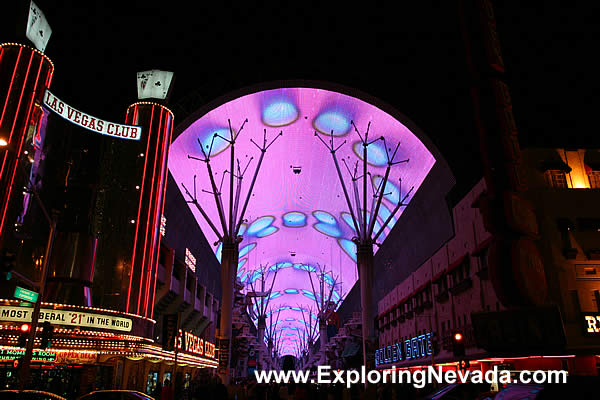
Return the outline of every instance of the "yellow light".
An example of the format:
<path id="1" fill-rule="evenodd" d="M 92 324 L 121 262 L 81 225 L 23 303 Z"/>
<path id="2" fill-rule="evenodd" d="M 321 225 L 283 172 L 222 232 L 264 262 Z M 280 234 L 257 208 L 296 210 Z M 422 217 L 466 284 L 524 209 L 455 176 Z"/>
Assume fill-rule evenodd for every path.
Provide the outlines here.
<path id="1" fill-rule="evenodd" d="M 0 138 L 0 146 L 4 146 L 3 147 L 8 145 L 8 143 L 4 138 Z"/>

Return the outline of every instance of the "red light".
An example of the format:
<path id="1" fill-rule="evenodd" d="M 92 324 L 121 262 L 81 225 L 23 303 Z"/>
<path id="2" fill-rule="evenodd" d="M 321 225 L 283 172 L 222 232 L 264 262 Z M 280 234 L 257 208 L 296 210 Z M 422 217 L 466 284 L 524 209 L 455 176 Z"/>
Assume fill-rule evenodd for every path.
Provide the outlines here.
<path id="1" fill-rule="evenodd" d="M 457 342 L 462 341 L 463 337 L 461 333 L 455 333 L 454 338 L 455 342 L 456 340 Z"/>
<path id="2" fill-rule="evenodd" d="M 21 331 L 24 332 L 28 332 L 30 328 L 30 325 L 28 324 L 22 324 L 20 328 Z"/>

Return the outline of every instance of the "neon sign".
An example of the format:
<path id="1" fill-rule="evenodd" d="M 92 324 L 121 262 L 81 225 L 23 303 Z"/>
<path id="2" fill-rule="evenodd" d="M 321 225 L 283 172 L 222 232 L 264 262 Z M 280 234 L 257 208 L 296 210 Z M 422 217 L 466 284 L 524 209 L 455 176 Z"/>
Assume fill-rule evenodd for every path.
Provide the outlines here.
<path id="1" fill-rule="evenodd" d="M 210 358 L 215 358 L 215 346 L 214 344 L 203 339 L 186 331 L 179 329 L 179 336 L 176 338 L 175 347 L 177 349 L 184 352 L 198 355 L 203 356 Z"/>
<path id="2" fill-rule="evenodd" d="M 141 127 L 110 122 L 94 117 L 73 108 L 62 101 L 55 96 L 47 89 L 44 96 L 44 105 L 65 119 L 79 126 L 94 132 L 123 139 L 134 140 L 140 140 L 142 131 Z"/>
<path id="3" fill-rule="evenodd" d="M 375 362 L 376 366 L 383 364 L 387 364 L 395 362 L 431 356 L 433 352 L 432 343 L 433 333 L 427 333 L 422 335 L 421 335 L 376 350 L 375 355 Z"/>
<path id="4" fill-rule="evenodd" d="M 43 322 L 47 321 L 55 325 L 59 325 L 74 326 L 96 328 L 129 332 L 132 330 L 133 323 L 132 319 L 106 314 L 91 313 L 81 311 L 41 308 L 38 321 Z M 0 321 L 9 321 L 21 323 L 26 323 L 31 321 L 33 308 L 23 307 L 0 306 Z"/>
<path id="5" fill-rule="evenodd" d="M 589 315 L 584 315 L 585 325 L 585 333 L 590 334 L 599 334 L 600 332 L 600 314 L 593 314 L 591 315 L 587 314 Z"/>

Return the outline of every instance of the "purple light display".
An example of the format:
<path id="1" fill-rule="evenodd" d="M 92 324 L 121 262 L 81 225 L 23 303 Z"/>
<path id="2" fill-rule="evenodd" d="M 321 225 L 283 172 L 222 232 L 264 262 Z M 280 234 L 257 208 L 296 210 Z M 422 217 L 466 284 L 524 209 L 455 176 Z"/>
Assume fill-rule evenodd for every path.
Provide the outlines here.
<path id="1" fill-rule="evenodd" d="M 392 167 L 384 198 L 376 220 L 376 232 L 409 188 L 414 187 L 412 194 L 405 202 L 409 202 L 435 163 L 435 158 L 421 141 L 402 123 L 384 111 L 362 100 L 343 94 L 322 89 L 306 88 L 288 88 L 263 91 L 238 98 L 221 105 L 200 117 L 186 128 L 170 146 L 169 170 L 185 198 L 182 186 L 193 187 L 193 175 L 197 176 L 198 200 L 214 223 L 219 221 L 212 195 L 200 192 L 211 187 L 205 164 L 187 156 L 202 158 L 198 140 L 208 149 L 215 132 L 229 138 L 228 118 L 236 130 L 247 117 L 247 122 L 236 143 L 236 155 L 243 167 L 254 157 L 244 181 L 240 198 L 245 198 L 259 151 L 249 140 L 262 143 L 264 128 L 270 138 L 283 130 L 283 136 L 267 151 L 241 229 L 243 241 L 240 245 L 240 260 L 238 277 L 249 287 L 248 282 L 259 278 L 256 269 L 265 264 L 270 265 L 269 286 L 276 265 L 279 269 L 269 305 L 274 309 L 287 307 L 280 312 L 278 328 L 305 329 L 300 308 L 314 307 L 314 296 L 307 271 L 314 271 L 319 264 L 339 278 L 333 298 L 344 298 L 357 280 L 355 246 L 351 239 L 355 233 L 331 155 L 319 140 L 314 137 L 315 132 L 327 141 L 332 130 L 337 144 L 347 141 L 337 153 L 346 185 L 351 192 L 350 177 L 341 160 L 345 161 L 351 169 L 362 157 L 362 147 L 350 121 L 354 122 L 362 134 L 371 121 L 370 138 L 385 137 L 385 144 L 392 149 L 401 141 L 395 160 L 411 160 Z M 382 181 L 387 162 L 384 142 L 380 140 L 367 147 L 370 177 L 368 197 L 372 196 L 373 186 Z M 211 163 L 217 183 L 221 181 L 230 161 L 227 141 L 216 138 L 212 146 Z M 210 244 L 218 239 L 193 205 L 191 210 Z M 402 208 L 377 240 L 381 243 L 401 215 Z M 292 343 L 285 346 L 284 354 L 292 354 L 298 336 L 287 336 Z M 228 208 L 229 184 L 223 184 L 222 191 L 224 206 Z M 220 246 L 214 246 L 215 254 L 220 261 Z"/>

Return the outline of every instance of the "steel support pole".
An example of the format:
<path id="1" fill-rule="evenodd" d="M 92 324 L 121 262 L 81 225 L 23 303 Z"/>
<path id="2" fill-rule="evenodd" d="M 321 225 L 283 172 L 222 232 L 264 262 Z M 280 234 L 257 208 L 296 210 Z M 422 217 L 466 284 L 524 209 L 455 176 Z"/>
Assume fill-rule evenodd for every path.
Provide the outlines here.
<path id="1" fill-rule="evenodd" d="M 220 341 L 219 348 L 219 369 L 218 374 L 224 384 L 229 384 L 230 376 L 231 343 L 232 335 L 232 319 L 234 288 L 234 281 L 232 275 L 234 278 L 237 268 L 237 260 L 239 252 L 237 240 L 235 243 L 228 242 L 223 242 L 221 268 L 221 282 L 222 294 L 221 313 L 219 329 L 219 337 Z"/>
<path id="2" fill-rule="evenodd" d="M 44 294 L 48 272 L 48 266 L 55 237 L 56 225 L 56 219 L 53 219 L 50 226 L 50 230 L 44 257 L 40 287 L 37 301 L 34 306 L 28 339 L 25 353 L 21 362 L 20 369 L 19 390 L 24 390 L 29 382 L 30 374 L 30 366 L 33 354 L 33 349 L 42 301 Z"/>
<path id="3" fill-rule="evenodd" d="M 373 330 L 372 299 L 372 282 L 373 260 L 374 256 L 372 243 L 366 244 L 362 243 L 357 245 L 357 263 L 359 275 L 361 296 L 362 320 L 363 357 L 363 363 L 367 369 L 369 369 L 367 353 L 371 349 L 370 345 L 374 339 Z"/>
<path id="4" fill-rule="evenodd" d="M 264 336 L 266 325 L 266 318 L 264 315 L 258 317 L 258 327 L 257 338 L 260 348 L 264 343 Z"/>
<path id="5" fill-rule="evenodd" d="M 320 342 L 320 347 L 323 352 L 328 341 L 327 338 L 327 327 L 326 322 L 323 318 L 319 318 L 319 322 Z"/>

